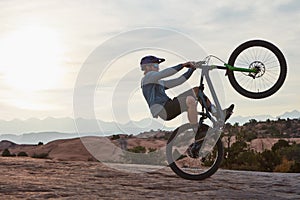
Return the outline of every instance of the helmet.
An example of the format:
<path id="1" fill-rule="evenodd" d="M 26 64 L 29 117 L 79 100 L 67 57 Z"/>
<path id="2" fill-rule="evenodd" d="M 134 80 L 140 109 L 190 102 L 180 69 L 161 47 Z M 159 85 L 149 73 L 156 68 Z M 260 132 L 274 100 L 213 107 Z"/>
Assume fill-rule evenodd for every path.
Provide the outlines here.
<path id="1" fill-rule="evenodd" d="M 144 68 L 147 64 L 151 64 L 155 63 L 159 64 L 165 61 L 166 60 L 162 58 L 158 58 L 154 56 L 150 55 L 148 56 L 146 56 L 141 59 L 140 64 L 142 70 L 144 70 Z"/>

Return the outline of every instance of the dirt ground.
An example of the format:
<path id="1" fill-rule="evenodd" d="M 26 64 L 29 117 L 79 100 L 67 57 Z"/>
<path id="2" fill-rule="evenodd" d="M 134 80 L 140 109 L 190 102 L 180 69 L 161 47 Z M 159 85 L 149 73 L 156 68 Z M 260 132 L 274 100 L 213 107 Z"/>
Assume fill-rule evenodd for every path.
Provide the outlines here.
<path id="1" fill-rule="evenodd" d="M 129 167 L 136 168 L 135 173 L 131 173 L 108 167 L 98 162 L 74 161 L 56 161 L 45 159 L 19 158 L 8 158 L 0 157 L 0 199 L 105 199 L 212 199 L 300 199 L 300 174 L 265 173 L 257 172 L 231 171 L 221 169 L 214 175 L 210 178 L 202 181 L 193 181 L 185 180 L 175 175 L 169 168 L 165 168 L 156 170 L 151 166 L 132 166 L 124 166 L 124 168 Z"/>

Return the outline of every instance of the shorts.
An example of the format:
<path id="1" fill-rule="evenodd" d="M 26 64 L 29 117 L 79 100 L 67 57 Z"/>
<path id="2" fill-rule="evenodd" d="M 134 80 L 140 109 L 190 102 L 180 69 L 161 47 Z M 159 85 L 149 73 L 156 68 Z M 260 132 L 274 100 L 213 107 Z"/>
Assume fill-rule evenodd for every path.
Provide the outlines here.
<path id="1" fill-rule="evenodd" d="M 164 105 L 162 111 L 159 112 L 158 116 L 164 120 L 168 121 L 173 119 L 179 115 L 187 110 L 186 100 L 187 96 L 194 96 L 196 101 L 196 96 L 193 90 L 191 89 L 181 94 L 173 99 L 167 101 Z"/>

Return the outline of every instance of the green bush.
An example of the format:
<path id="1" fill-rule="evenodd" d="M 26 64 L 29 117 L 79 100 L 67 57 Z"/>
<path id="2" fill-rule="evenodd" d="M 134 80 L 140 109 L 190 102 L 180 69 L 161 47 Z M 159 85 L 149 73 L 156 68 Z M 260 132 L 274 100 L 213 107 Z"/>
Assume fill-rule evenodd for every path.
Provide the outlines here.
<path id="1" fill-rule="evenodd" d="M 12 156 L 9 150 L 7 148 L 3 150 L 5 151 L 2 152 L 2 157 L 8 157 Z"/>
<path id="2" fill-rule="evenodd" d="M 128 149 L 129 152 L 138 153 L 146 153 L 146 148 L 143 146 L 136 146 L 130 149 Z"/>
<path id="3" fill-rule="evenodd" d="M 48 153 L 44 153 L 36 154 L 35 152 L 33 156 L 32 154 L 32 158 L 37 158 L 41 159 L 48 158 Z"/>
<path id="4" fill-rule="evenodd" d="M 20 152 L 16 155 L 19 157 L 28 157 L 28 154 L 27 153 L 22 151 L 23 152 Z"/>
<path id="5" fill-rule="evenodd" d="M 165 165 L 165 154 L 163 151 L 155 149 L 156 148 L 149 148 L 147 153 L 146 154 L 147 150 L 144 146 L 137 146 L 124 152 L 124 155 L 122 155 L 123 160 L 124 158 L 125 163 L 138 164 L 158 165 Z"/>

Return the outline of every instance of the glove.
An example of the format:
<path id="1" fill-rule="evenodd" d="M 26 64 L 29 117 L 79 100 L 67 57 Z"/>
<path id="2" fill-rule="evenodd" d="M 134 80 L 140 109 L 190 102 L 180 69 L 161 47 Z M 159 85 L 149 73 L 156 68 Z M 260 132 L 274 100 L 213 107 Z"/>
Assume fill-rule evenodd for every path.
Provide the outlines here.
<path id="1" fill-rule="evenodd" d="M 196 63 L 197 62 L 191 61 L 186 63 L 185 64 L 184 62 L 183 67 L 190 68 L 195 68 L 196 66 L 195 67 Z"/>

